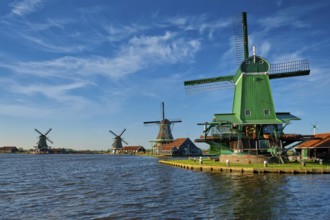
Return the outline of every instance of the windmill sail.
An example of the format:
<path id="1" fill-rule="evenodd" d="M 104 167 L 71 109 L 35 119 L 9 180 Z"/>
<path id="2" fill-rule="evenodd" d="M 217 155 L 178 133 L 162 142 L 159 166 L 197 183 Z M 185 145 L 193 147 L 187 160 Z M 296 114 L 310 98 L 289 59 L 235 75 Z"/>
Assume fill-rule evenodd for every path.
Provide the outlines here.
<path id="1" fill-rule="evenodd" d="M 187 96 L 188 95 L 199 93 L 206 91 L 220 90 L 223 89 L 230 89 L 234 87 L 234 84 L 232 83 L 233 79 L 233 76 L 222 76 L 218 77 L 208 78 L 204 79 L 196 80 L 185 81 L 184 84 Z"/>
<path id="2" fill-rule="evenodd" d="M 298 76 L 309 75 L 310 71 L 309 65 L 309 61 L 307 60 L 298 60 L 300 61 L 295 61 L 283 63 L 273 64 L 270 65 L 269 78 L 270 79 L 276 79 L 281 78 Z"/>
<path id="3" fill-rule="evenodd" d="M 246 12 L 242 12 L 242 16 L 237 16 L 233 17 L 233 26 L 234 38 L 236 57 L 236 62 L 239 66 L 241 62 L 249 57 L 248 44 L 248 34 L 247 21 L 247 17 Z"/>

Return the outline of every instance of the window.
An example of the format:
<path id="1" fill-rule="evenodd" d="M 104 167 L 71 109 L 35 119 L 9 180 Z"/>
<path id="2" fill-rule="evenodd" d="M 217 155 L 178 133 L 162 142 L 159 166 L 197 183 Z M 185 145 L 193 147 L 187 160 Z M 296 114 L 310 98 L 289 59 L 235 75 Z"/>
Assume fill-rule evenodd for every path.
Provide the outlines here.
<path id="1" fill-rule="evenodd" d="M 251 110 L 245 110 L 245 115 L 247 116 L 251 116 Z"/>
<path id="2" fill-rule="evenodd" d="M 268 109 L 264 109 L 264 115 L 270 115 L 270 110 Z"/>

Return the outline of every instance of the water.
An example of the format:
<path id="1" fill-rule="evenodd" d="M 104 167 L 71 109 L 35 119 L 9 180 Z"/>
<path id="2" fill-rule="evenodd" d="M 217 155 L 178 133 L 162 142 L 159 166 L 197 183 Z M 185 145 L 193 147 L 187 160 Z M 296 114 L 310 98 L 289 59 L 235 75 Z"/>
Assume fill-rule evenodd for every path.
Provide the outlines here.
<path id="1" fill-rule="evenodd" d="M 92 155 L 24 155 L 0 154 L 0 219 L 330 219 L 330 175 L 239 174 L 223 173 L 208 173 L 185 170 L 159 164 L 157 158 L 136 156 Z"/>

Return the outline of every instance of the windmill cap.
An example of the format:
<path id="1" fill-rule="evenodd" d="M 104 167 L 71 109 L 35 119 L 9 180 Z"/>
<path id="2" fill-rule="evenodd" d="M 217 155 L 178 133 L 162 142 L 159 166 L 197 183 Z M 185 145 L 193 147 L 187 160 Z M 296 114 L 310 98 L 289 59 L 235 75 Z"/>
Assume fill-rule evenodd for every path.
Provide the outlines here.
<path id="1" fill-rule="evenodd" d="M 260 72 L 268 72 L 270 68 L 270 66 L 269 62 L 265 59 L 259 56 L 250 56 L 250 57 L 241 63 L 240 68 L 241 72 L 250 73 L 255 72 L 253 73 Z"/>

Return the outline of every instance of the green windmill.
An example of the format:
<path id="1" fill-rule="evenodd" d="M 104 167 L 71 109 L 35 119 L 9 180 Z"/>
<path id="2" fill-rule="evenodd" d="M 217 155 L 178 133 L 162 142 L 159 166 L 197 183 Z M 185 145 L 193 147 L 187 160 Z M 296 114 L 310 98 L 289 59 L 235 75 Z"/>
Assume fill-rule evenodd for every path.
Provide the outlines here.
<path id="1" fill-rule="evenodd" d="M 239 62 L 239 66 L 235 74 L 233 75 L 187 81 L 184 82 L 187 92 L 204 89 L 208 90 L 217 87 L 222 88 L 230 85 L 234 85 L 234 96 L 232 108 L 232 112 L 227 114 L 215 114 L 212 122 L 200 123 L 198 125 L 204 125 L 204 134 L 201 138 L 196 140 L 196 142 L 204 142 L 210 145 L 210 152 L 220 154 L 261 154 L 275 156 L 282 160 L 281 155 L 285 150 L 286 146 L 302 138 L 302 136 L 289 137 L 283 133 L 285 126 L 289 124 L 291 120 L 299 120 L 299 118 L 287 112 L 276 112 L 274 106 L 271 88 L 269 80 L 297 76 L 310 75 L 309 64 L 307 60 L 303 60 L 277 64 L 271 64 L 264 58 L 256 55 L 256 50 L 253 46 L 253 55 L 249 56 L 247 17 L 244 11 L 242 17 L 234 23 L 236 54 Z"/>

